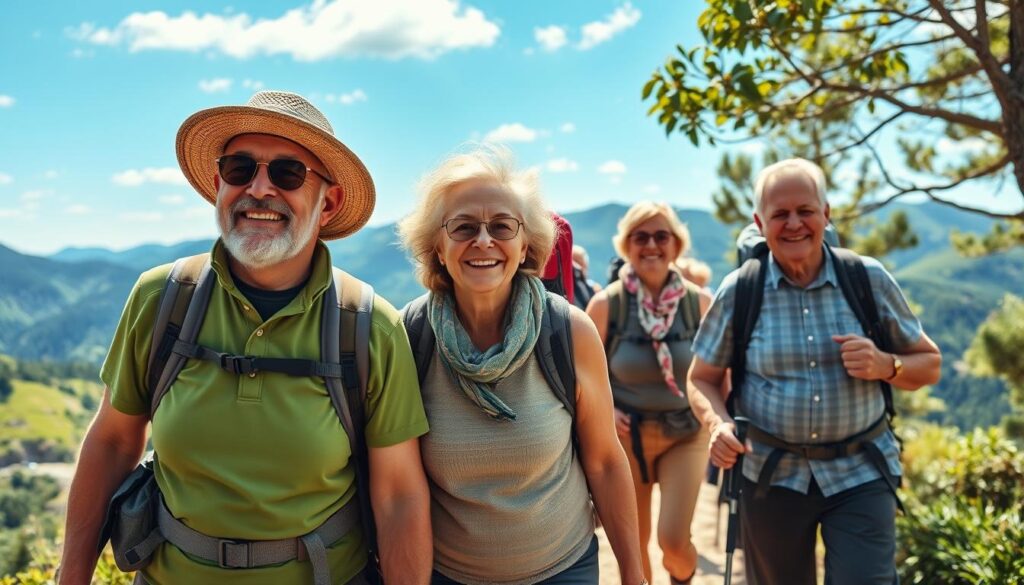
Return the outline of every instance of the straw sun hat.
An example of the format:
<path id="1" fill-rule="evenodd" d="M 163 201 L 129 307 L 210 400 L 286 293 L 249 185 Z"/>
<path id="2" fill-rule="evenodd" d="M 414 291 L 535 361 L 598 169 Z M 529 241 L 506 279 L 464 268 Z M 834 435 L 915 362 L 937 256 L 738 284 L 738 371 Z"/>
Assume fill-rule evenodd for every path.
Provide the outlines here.
<path id="1" fill-rule="evenodd" d="M 215 203 L 217 191 L 214 184 L 214 176 L 217 172 L 215 160 L 222 155 L 228 141 L 239 134 L 255 133 L 279 136 L 299 144 L 315 155 L 324 165 L 328 174 L 343 190 L 343 202 L 340 211 L 329 223 L 321 228 L 319 235 L 321 239 L 336 239 L 352 234 L 367 222 L 375 206 L 375 188 L 367 169 L 356 155 L 334 136 L 334 131 L 325 116 L 304 98 L 296 94 L 276 91 L 257 92 L 245 106 L 223 106 L 202 110 L 189 117 L 179 129 L 176 141 L 177 156 L 182 172 L 194 188 L 211 203 Z"/>

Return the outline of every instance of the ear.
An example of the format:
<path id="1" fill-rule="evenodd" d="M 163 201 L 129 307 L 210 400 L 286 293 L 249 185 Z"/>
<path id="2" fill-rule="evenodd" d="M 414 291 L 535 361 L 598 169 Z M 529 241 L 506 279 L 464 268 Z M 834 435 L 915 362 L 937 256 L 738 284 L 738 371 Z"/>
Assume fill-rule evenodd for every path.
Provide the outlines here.
<path id="1" fill-rule="evenodd" d="M 333 218 L 341 210 L 344 199 L 344 195 L 342 189 L 339 185 L 334 185 L 327 189 L 325 193 L 320 212 L 320 226 L 322 227 L 328 224 Z"/>
<path id="2" fill-rule="evenodd" d="M 214 173 L 214 178 L 213 176 L 214 181 L 215 191 L 219 191 L 221 186 L 221 179 L 219 173 Z"/>
<path id="3" fill-rule="evenodd" d="M 826 202 L 824 209 L 824 215 L 826 219 L 826 220 L 830 221 L 830 205 Z"/>
<path id="4" fill-rule="evenodd" d="M 754 222 L 763 235 L 764 229 L 764 227 L 761 219 L 759 215 L 755 212 L 753 215 Z M 826 218 L 827 216 L 827 210 L 826 212 Z"/>

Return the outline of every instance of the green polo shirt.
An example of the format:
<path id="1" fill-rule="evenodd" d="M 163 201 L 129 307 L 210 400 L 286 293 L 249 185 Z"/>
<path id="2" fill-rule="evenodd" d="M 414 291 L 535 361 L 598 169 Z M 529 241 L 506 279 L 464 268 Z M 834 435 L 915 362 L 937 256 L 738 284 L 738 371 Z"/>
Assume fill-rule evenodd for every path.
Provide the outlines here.
<path id="1" fill-rule="evenodd" d="M 239 376 L 226 372 L 210 361 L 188 360 L 154 416 L 152 443 L 158 456 L 154 474 L 170 511 L 188 526 L 210 536 L 250 540 L 280 539 L 309 533 L 355 495 L 356 485 L 349 443 L 333 407 L 323 380 L 268 372 Z M 314 255 L 312 275 L 304 288 L 288 305 L 265 322 L 235 286 L 227 266 L 226 252 L 218 239 L 211 252 L 217 280 L 197 343 L 231 354 L 268 357 L 320 359 L 320 324 L 323 294 L 332 283 L 330 253 L 321 242 Z M 409 342 L 397 310 L 379 296 L 374 299 L 370 337 L 366 435 L 370 447 L 387 447 L 424 434 L 428 431 Z M 146 370 L 159 298 L 171 265 L 144 272 L 130 294 L 100 376 L 112 393 L 112 406 L 125 414 L 148 414 L 150 403 Z M 161 545 L 144 573 L 149 583 L 203 583 L 259 585 L 312 583 L 311 564 L 294 561 L 277 566 L 229 571 L 189 557 L 170 544 Z M 366 564 L 366 554 L 358 528 L 327 550 L 333 582 L 345 583 Z"/>

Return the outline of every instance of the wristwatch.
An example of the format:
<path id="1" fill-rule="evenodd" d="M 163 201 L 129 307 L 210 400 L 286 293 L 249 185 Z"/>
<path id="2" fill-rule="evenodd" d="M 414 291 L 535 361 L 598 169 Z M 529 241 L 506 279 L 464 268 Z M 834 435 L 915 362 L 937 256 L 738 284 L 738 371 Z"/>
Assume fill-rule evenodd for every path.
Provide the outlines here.
<path id="1" fill-rule="evenodd" d="M 890 354 L 893 359 L 893 374 L 885 380 L 889 381 L 893 380 L 898 377 L 901 373 L 904 365 L 900 357 L 895 354 Z"/>

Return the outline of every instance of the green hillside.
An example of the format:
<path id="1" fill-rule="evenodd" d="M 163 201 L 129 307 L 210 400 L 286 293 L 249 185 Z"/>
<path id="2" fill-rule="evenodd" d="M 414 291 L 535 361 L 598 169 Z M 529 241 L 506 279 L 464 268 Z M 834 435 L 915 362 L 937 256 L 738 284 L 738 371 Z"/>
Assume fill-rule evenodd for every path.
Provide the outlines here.
<path id="1" fill-rule="evenodd" d="M 93 415 L 102 395 L 102 386 L 96 379 L 68 378 L 58 375 L 67 373 L 65 367 L 38 363 L 18 362 L 3 355 L 3 377 L 11 383 L 12 391 L 0 404 L 0 467 L 20 462 L 71 462 L 85 428 Z"/>

